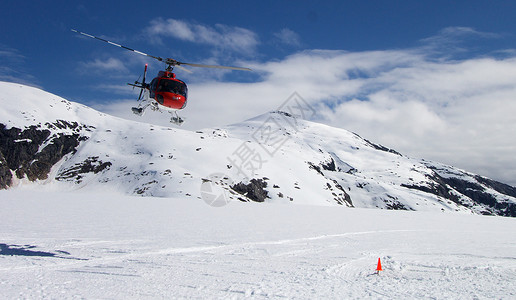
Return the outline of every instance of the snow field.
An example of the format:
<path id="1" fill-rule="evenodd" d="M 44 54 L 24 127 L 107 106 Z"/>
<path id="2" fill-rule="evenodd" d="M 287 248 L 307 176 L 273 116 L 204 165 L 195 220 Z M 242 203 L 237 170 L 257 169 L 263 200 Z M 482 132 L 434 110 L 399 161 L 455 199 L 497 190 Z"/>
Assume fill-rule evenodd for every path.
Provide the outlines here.
<path id="1" fill-rule="evenodd" d="M 516 298 L 516 219 L 435 212 L 408 212 L 316 206 L 232 202 L 221 208 L 210 207 L 200 199 L 131 197 L 113 193 L 73 192 L 42 192 L 29 188 L 0 192 L 0 247 L 0 298 L 246 298 L 365 298 Z M 379 256 L 385 271 L 374 274 Z"/>

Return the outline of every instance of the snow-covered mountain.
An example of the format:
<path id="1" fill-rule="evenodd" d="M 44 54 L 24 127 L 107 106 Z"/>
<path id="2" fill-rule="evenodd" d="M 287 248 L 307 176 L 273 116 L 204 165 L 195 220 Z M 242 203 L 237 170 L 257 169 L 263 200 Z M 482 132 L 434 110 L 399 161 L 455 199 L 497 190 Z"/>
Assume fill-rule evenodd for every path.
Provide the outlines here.
<path id="1" fill-rule="evenodd" d="M 351 132 L 303 120 L 286 112 L 276 111 L 230 126 L 193 132 L 174 128 L 163 127 L 116 118 L 35 88 L 12 83 L 0 82 L 0 189 L 43 189 L 60 191 L 81 189 L 107 191 L 133 195 L 202 199 L 216 206 L 231 200 L 287 203 L 409 210 L 457 211 L 508 216 L 516 216 L 516 188 L 456 168 L 433 162 L 408 158 L 393 150 L 366 140 Z"/>

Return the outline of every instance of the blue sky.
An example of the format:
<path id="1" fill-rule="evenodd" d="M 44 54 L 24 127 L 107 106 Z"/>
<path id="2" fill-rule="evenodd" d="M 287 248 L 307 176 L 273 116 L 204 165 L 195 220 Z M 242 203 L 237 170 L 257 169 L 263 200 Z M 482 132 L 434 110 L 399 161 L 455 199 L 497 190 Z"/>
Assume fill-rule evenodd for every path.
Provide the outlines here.
<path id="1" fill-rule="evenodd" d="M 72 33 L 71 28 L 97 35 L 150 54 L 188 62 L 247 66 L 253 68 L 253 73 L 192 68 L 193 75 L 177 70 L 178 76 L 189 84 L 190 94 L 189 104 L 183 113 L 187 120 L 186 129 L 221 126 L 275 109 L 295 91 L 318 111 L 315 121 L 351 130 L 373 141 L 384 144 L 410 156 L 437 160 L 516 185 L 515 139 L 516 125 L 516 1 L 163 1 L 5 1 L 0 12 L 0 80 L 31 84 L 68 99 L 86 104 L 115 115 L 133 119 L 129 109 L 138 94 L 124 84 L 138 79 L 145 63 L 149 63 L 149 77 L 164 66 L 136 54 Z M 165 118 L 148 114 L 144 121 L 167 125 Z"/>
<path id="2" fill-rule="evenodd" d="M 143 4 L 139 1 L 37 1 L 6 1 L 0 13 L 0 50 L 13 53 L 11 57 L 2 57 L 2 64 L 13 70 L 8 76 L 19 77 L 60 95 L 88 101 L 90 96 L 78 90 L 85 82 L 105 81 L 106 77 L 89 78 L 78 71 L 82 62 L 111 55 L 123 59 L 127 54 L 93 41 L 82 41 L 70 32 L 71 28 L 110 38 L 127 45 L 158 56 L 173 57 L 188 61 L 201 61 L 211 58 L 218 45 L 190 42 L 171 37 L 163 38 L 162 45 L 149 40 L 145 30 L 154 22 L 165 22 L 170 19 L 212 28 L 221 25 L 231 29 L 236 27 L 248 30 L 255 34 L 256 44 L 252 52 L 232 51 L 227 46 L 217 49 L 228 57 L 224 62 L 240 59 L 264 62 L 281 59 L 290 54 L 306 49 L 322 49 L 356 51 L 410 48 L 419 46 L 424 39 L 437 35 L 441 30 L 451 27 L 467 27 L 482 32 L 501 34 L 503 38 L 472 42 L 473 46 L 470 50 L 478 53 L 505 48 L 511 48 L 516 40 L 516 2 L 510 1 L 408 1 L 223 1 L 158 1 Z M 127 66 L 133 72 L 132 66 Z"/>

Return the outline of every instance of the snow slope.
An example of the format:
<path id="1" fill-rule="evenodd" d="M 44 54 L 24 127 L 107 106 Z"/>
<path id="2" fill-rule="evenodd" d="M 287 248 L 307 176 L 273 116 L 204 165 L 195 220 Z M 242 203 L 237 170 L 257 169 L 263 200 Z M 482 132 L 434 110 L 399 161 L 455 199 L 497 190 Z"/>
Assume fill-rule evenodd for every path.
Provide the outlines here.
<path id="1" fill-rule="evenodd" d="M 83 192 L 49 192 L 10 190 L 0 192 L 0 298 L 93 298 L 97 299 L 228 298 L 361 299 L 365 298 L 414 299 L 492 299 L 510 299 L 516 297 L 516 219 L 435 212 L 413 212 L 334 207 L 232 202 L 221 208 L 208 207 L 203 201 L 184 198 L 131 197 L 118 194 Z M 374 275 L 378 258 L 382 259 L 383 271 Z"/>
<path id="2" fill-rule="evenodd" d="M 22 189 L 42 189 L 51 191 L 74 190 L 107 190 L 124 194 L 160 197 L 180 197 L 209 200 L 210 191 L 215 190 L 224 195 L 224 203 L 233 200 L 320 205 L 409 210 L 462 212 L 516 216 L 516 189 L 464 171 L 436 163 L 412 159 L 362 138 L 348 131 L 306 121 L 285 112 L 272 112 L 241 123 L 218 129 L 208 129 L 195 132 L 129 121 L 103 114 L 85 106 L 71 102 L 38 89 L 17 84 L 0 82 L 0 123 L 3 127 L 1 140 L 0 157 L 0 186 Z"/>

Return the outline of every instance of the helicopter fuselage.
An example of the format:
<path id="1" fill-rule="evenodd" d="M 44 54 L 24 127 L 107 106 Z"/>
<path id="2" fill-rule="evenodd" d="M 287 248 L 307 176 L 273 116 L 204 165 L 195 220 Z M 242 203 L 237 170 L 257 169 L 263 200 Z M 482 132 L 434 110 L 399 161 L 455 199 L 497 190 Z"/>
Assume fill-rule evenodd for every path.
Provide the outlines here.
<path id="1" fill-rule="evenodd" d="M 148 87 L 149 91 L 149 97 L 156 100 L 158 104 L 168 108 L 176 110 L 180 110 L 186 107 L 188 94 L 188 89 L 186 84 L 181 80 L 177 79 L 174 73 L 167 71 L 160 71 L 157 76 L 152 80 Z"/>

